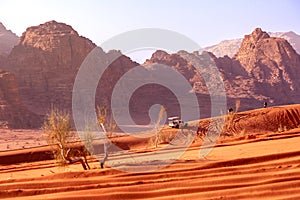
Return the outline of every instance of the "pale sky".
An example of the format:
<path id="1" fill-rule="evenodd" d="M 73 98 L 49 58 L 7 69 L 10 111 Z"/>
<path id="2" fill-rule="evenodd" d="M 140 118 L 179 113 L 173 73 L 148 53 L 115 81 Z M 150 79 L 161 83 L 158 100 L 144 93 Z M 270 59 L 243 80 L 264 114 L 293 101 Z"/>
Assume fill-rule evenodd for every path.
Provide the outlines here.
<path id="1" fill-rule="evenodd" d="M 176 0 L 69 0 L 0 0 L 0 20 L 6 27 L 20 36 L 29 26 L 34 26 L 52 20 L 69 24 L 80 34 L 90 39 L 98 45 L 111 37 L 127 31 L 142 28 L 160 28 L 172 30 L 182 34 L 190 38 L 198 43 L 202 47 L 213 45 L 225 39 L 240 38 L 247 34 L 251 33 L 254 28 L 259 27 L 266 31 L 276 32 L 287 31 L 293 31 L 300 34 L 300 1 L 296 0 L 248 0 L 246 1 L 240 0 Z"/>

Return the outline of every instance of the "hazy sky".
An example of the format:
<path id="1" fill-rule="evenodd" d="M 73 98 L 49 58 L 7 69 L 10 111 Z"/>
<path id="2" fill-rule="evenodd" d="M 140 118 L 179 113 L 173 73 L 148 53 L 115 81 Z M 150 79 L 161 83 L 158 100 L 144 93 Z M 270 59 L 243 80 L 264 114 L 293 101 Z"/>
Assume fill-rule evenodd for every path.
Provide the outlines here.
<path id="1" fill-rule="evenodd" d="M 198 0 L 103 0 L 0 0 L 0 21 L 9 29 L 16 33 L 20 36 L 29 26 L 38 25 L 47 21 L 53 20 L 66 23 L 72 26 L 79 34 L 89 38 L 98 45 L 113 36 L 121 33 L 127 31 L 140 28 L 163 28 L 175 31 L 185 35 L 198 43 L 202 47 L 215 44 L 225 39 L 237 38 L 250 33 L 256 27 L 260 27 L 264 30 L 269 31 L 288 31 L 292 30 L 299 34 L 300 32 L 300 1 L 296 0 L 249 0 L 245 1 L 241 0 L 208 0 L 204 1 Z"/>

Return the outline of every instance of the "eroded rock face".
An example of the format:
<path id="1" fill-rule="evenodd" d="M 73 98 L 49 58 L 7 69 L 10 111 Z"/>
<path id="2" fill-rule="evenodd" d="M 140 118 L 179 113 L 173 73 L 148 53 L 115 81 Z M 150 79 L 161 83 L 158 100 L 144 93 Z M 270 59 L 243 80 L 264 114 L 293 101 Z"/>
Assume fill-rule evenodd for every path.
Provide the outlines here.
<path id="1" fill-rule="evenodd" d="M 300 83 L 298 79 L 300 72 L 300 57 L 285 39 L 271 37 L 265 32 L 258 28 L 244 38 L 241 47 L 236 55 L 232 58 L 227 56 L 219 58 L 208 52 L 196 52 L 190 53 L 183 51 L 173 54 L 162 51 L 156 51 L 144 65 L 147 71 L 147 64 L 159 64 L 168 66 L 180 73 L 190 84 L 191 90 L 195 91 L 200 105 L 201 117 L 209 117 L 211 110 L 211 100 L 210 95 L 218 95 L 218 89 L 224 86 L 228 102 L 228 107 L 234 107 L 236 101 L 241 99 L 241 106 L 240 110 L 244 110 L 262 107 L 264 100 L 273 105 L 295 103 L 300 99 Z M 9 56 L 4 68 L 10 71 L 15 75 L 20 91 L 20 97 L 16 98 L 15 104 L 22 105 L 21 101 L 30 110 L 38 114 L 45 114 L 50 110 L 51 106 L 71 112 L 72 104 L 72 94 L 75 78 L 84 58 L 97 46 L 88 39 L 81 36 L 68 25 L 52 21 L 38 26 L 28 28 L 23 34 L 17 46 L 15 46 Z M 162 104 L 167 108 L 169 116 L 180 114 L 180 108 L 178 100 L 168 88 L 154 84 L 148 84 L 137 89 L 130 100 L 130 111 L 133 118 L 140 123 L 149 123 L 148 111 L 153 104 Z M 96 105 L 110 106 L 112 92 L 116 84 L 124 74 L 138 65 L 129 58 L 114 50 L 107 52 L 98 47 L 99 53 L 95 61 L 109 64 L 109 68 L 103 73 L 96 91 L 96 97 L 83 96 L 82 98 L 95 98 Z M 212 71 L 206 66 L 215 65 L 219 72 Z M 212 91 L 208 89 L 206 80 L 217 90 Z M 87 81 L 92 77 L 85 77 L 82 81 Z M 220 78 L 223 82 L 221 86 L 219 82 Z M 182 92 L 188 94 L 190 90 Z M 178 84 L 175 79 L 174 86 Z M 19 93 L 11 93 L 17 95 Z"/>
<path id="2" fill-rule="evenodd" d="M 190 53 L 182 51 L 175 54 L 170 55 L 165 52 L 158 52 L 154 53 L 151 59 L 146 62 L 151 63 L 161 63 L 170 66 L 184 74 L 188 74 L 187 79 L 198 94 L 208 94 L 212 92 L 207 90 L 205 82 L 201 76 L 206 76 L 210 77 L 210 84 L 217 86 L 218 81 L 214 77 L 216 74 L 206 70 L 205 66 L 209 66 L 204 59 L 208 56 L 214 61 L 214 65 L 218 68 L 222 79 L 228 100 L 228 106 L 234 106 L 236 100 L 242 100 L 241 105 L 243 110 L 256 108 L 262 106 L 264 101 L 271 103 L 271 105 L 294 103 L 300 103 L 299 88 L 300 83 L 298 78 L 300 74 L 300 60 L 299 56 L 289 43 L 284 39 L 271 37 L 259 28 L 257 28 L 251 34 L 246 35 L 238 52 L 233 58 L 227 56 L 218 58 L 211 53 Z M 197 74 L 194 67 L 201 66 L 201 75 Z M 208 105 L 207 102 L 201 101 Z"/>
<path id="3" fill-rule="evenodd" d="M 95 44 L 88 39 L 81 36 L 70 26 L 63 23 L 59 23 L 55 21 L 51 21 L 40 25 L 28 28 L 22 35 L 18 44 L 12 51 L 7 61 L 6 69 L 14 73 L 18 81 L 20 89 L 21 97 L 26 107 L 35 113 L 44 115 L 53 107 L 63 110 L 71 113 L 72 107 L 72 97 L 73 87 L 77 73 L 82 63 L 87 56 L 96 46 Z M 98 51 L 97 60 L 106 63 L 111 63 L 109 67 L 104 73 L 98 85 L 96 97 L 82 97 L 85 98 L 96 98 L 96 105 L 105 105 L 109 103 L 112 90 L 114 85 L 121 76 L 123 74 L 134 66 L 139 65 L 117 51 L 104 52 L 99 46 Z M 91 78 L 86 76 L 87 80 Z M 93 75 L 98 76 L 98 74 Z"/>
<path id="4" fill-rule="evenodd" d="M 288 42 L 284 39 L 271 37 L 260 29 L 256 29 L 251 35 L 246 35 L 239 50 L 234 59 L 239 61 L 241 65 L 247 72 L 249 76 L 255 79 L 257 87 L 257 93 L 263 93 L 267 96 L 270 96 L 281 101 L 278 96 L 282 96 L 283 99 L 291 97 L 296 100 L 297 91 L 299 91 L 299 82 L 298 78 L 300 74 L 300 57 Z"/>
<path id="5" fill-rule="evenodd" d="M 27 29 L 20 38 L 18 45 L 14 47 L 8 58 L 6 69 L 14 73 L 18 81 L 20 89 L 21 96 L 26 106 L 35 113 L 43 114 L 48 111 L 51 105 L 61 108 L 70 108 L 72 87 L 78 69 L 85 57 L 96 45 L 86 38 L 79 36 L 77 32 L 68 25 L 53 21 L 51 21 L 41 25 L 27 28 Z"/>
<path id="6" fill-rule="evenodd" d="M 32 113 L 23 106 L 20 98 L 19 93 L 17 82 L 13 74 L 8 72 L 2 71 L 0 69 L 0 128 L 37 128 L 41 126 L 42 121 L 42 117 Z"/>

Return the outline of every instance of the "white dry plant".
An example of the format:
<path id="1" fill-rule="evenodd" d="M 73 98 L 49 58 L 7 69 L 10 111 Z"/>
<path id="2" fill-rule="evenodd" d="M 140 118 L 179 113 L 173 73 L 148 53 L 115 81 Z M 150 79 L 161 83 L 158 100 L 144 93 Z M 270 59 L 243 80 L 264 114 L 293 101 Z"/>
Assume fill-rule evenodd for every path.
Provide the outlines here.
<path id="1" fill-rule="evenodd" d="M 109 114 L 107 108 L 103 106 L 97 106 L 97 108 L 98 122 L 102 129 L 106 137 L 104 138 L 104 142 L 103 146 L 104 150 L 104 156 L 100 163 L 101 168 L 104 168 L 104 165 L 106 161 L 108 158 L 108 148 L 110 147 L 111 143 L 109 139 L 109 138 L 113 137 L 113 133 L 116 131 L 117 127 L 117 125 L 113 117 L 112 113 Z"/>
<path id="2" fill-rule="evenodd" d="M 161 129 L 163 125 L 160 125 L 165 123 L 162 123 L 162 121 L 166 112 L 166 110 L 164 106 L 161 106 L 161 107 L 158 117 L 157 121 L 154 126 L 155 136 L 155 148 L 157 148 L 159 141 L 159 135 L 160 129 Z"/>
<path id="3" fill-rule="evenodd" d="M 155 148 L 157 148 L 159 143 L 162 142 L 164 142 L 166 138 L 164 136 L 166 135 L 161 135 L 162 129 L 162 128 L 164 124 L 162 120 L 164 119 L 164 116 L 166 112 L 166 110 L 164 106 L 161 106 L 158 116 L 157 120 L 156 121 L 153 126 L 153 129 L 152 129 L 148 131 L 147 130 L 147 134 L 153 135 L 151 136 L 148 142 L 149 146 L 155 146 Z"/>

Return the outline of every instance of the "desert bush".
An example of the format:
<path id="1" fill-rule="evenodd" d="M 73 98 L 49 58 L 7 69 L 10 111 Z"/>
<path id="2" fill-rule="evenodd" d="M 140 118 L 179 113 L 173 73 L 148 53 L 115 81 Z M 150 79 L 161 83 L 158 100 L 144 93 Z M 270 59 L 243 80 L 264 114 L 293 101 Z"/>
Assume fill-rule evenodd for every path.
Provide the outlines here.
<path id="1" fill-rule="evenodd" d="M 163 143 L 164 144 L 169 143 L 173 140 L 174 136 L 174 133 L 171 131 L 166 131 L 163 133 L 160 132 L 159 134 L 159 138 L 158 139 L 159 143 Z"/>
<path id="2" fill-rule="evenodd" d="M 59 165 L 65 165 L 67 162 L 65 158 L 64 154 L 68 149 L 67 144 L 74 141 L 74 134 L 71 130 L 70 118 L 69 114 L 66 113 L 53 108 L 47 116 L 44 122 L 43 129 L 45 133 L 46 139 L 48 144 L 52 149 L 54 156 L 55 159 Z"/>
<path id="3" fill-rule="evenodd" d="M 94 127 L 90 125 L 86 125 L 83 135 L 83 141 L 86 149 L 89 153 L 90 154 L 92 155 L 94 152 L 94 148 L 93 144 L 95 139 L 96 139 L 96 135 L 94 133 L 95 128 L 92 128 Z"/>
<path id="4" fill-rule="evenodd" d="M 157 148 L 158 144 L 167 144 L 171 142 L 174 138 L 176 134 L 174 134 L 174 130 L 172 131 L 168 131 L 161 129 L 158 133 L 157 135 L 153 135 L 153 131 L 151 131 L 151 132 L 153 136 L 149 138 L 148 145 Z M 175 130 L 179 131 L 178 129 Z"/>
<path id="5" fill-rule="evenodd" d="M 90 169 L 86 156 L 88 155 L 86 148 L 82 147 L 71 148 L 70 143 L 76 142 L 75 133 L 76 132 L 72 132 L 71 129 L 70 117 L 68 113 L 53 108 L 47 116 L 44 122 L 43 129 L 45 133 L 47 141 L 52 150 L 56 161 L 59 166 L 66 166 L 64 165 L 80 162 L 85 170 Z"/>
<path id="6" fill-rule="evenodd" d="M 282 124 L 283 123 L 280 123 L 278 129 L 279 134 L 280 132 L 284 132 L 288 130 L 287 126 Z"/>
<path id="7" fill-rule="evenodd" d="M 156 136 L 152 136 L 152 138 L 151 136 L 148 142 L 148 146 L 152 146 L 151 147 L 155 146 L 155 145 L 157 141 L 157 140 Z M 159 141 L 158 142 L 159 144 Z"/>
<path id="8" fill-rule="evenodd" d="M 246 129 L 245 128 L 243 129 L 242 130 L 239 135 L 242 137 L 246 138 L 247 132 L 246 134 Z"/>
<path id="9" fill-rule="evenodd" d="M 149 131 L 149 134 L 154 135 L 149 139 L 148 144 L 150 146 L 155 146 L 155 148 L 157 148 L 159 143 L 163 142 L 162 141 L 162 138 L 166 136 L 163 136 L 162 133 L 162 129 L 163 125 L 161 125 L 165 112 L 166 114 L 166 110 L 162 105 L 161 108 L 159 112 L 157 120 L 153 126 L 153 129 Z"/>

